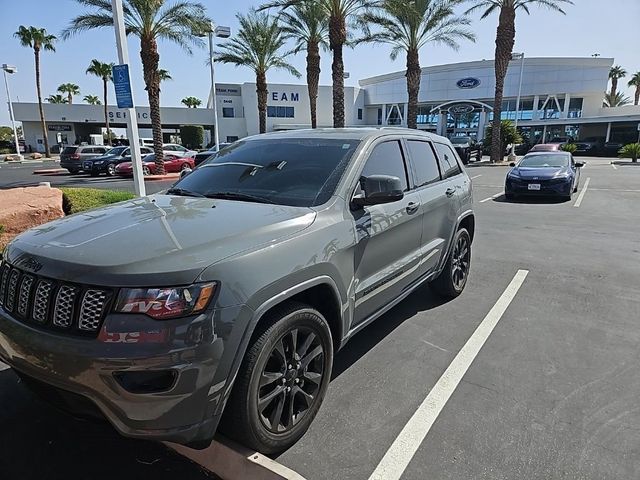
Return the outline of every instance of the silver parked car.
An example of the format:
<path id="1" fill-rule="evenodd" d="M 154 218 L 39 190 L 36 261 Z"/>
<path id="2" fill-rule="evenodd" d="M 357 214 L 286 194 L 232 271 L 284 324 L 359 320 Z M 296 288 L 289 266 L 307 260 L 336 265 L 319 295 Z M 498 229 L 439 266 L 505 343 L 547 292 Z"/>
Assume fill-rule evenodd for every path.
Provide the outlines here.
<path id="1" fill-rule="evenodd" d="M 23 233 L 8 246 L 0 272 L 0 360 L 8 364 L 31 386 L 72 410 L 92 411 L 105 418 L 124 436 L 177 442 L 200 448 L 209 444 L 219 426 L 226 434 L 266 454 L 287 449 L 305 433 L 317 413 L 329 385 L 335 351 L 343 347 L 349 339 L 425 283 L 447 299 L 461 294 L 468 280 L 475 227 L 471 182 L 448 139 L 408 129 L 303 129 L 242 139 L 186 176 L 166 192 L 75 215 Z"/>
<path id="2" fill-rule="evenodd" d="M 112 147 L 95 145 L 82 145 L 80 146 L 69 146 L 65 147 L 60 156 L 60 167 L 67 169 L 70 173 L 75 174 L 83 170 L 83 161 L 104 155 Z"/>

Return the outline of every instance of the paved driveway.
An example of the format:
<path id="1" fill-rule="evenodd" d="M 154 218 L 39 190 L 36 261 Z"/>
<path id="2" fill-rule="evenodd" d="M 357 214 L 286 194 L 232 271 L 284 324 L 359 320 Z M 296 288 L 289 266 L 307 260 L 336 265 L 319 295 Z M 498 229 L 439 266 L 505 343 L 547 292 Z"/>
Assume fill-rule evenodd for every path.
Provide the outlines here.
<path id="1" fill-rule="evenodd" d="M 469 168 L 474 183 L 477 226 L 471 279 L 462 297 L 443 304 L 424 287 L 356 336 L 336 357 L 333 379 L 325 403 L 306 437 L 275 460 L 309 479 L 542 479 L 633 479 L 640 473 L 640 321 L 640 167 L 616 167 L 600 159 L 591 159 L 582 173 L 581 196 L 568 203 L 542 199 L 509 203 L 501 196 L 506 168 L 482 166 Z M 206 478 L 196 466 L 154 444 L 122 439 L 108 429 L 70 420 L 32 397 L 9 370 L 0 372 L 0 478 L 18 479 L 68 478 Z"/>

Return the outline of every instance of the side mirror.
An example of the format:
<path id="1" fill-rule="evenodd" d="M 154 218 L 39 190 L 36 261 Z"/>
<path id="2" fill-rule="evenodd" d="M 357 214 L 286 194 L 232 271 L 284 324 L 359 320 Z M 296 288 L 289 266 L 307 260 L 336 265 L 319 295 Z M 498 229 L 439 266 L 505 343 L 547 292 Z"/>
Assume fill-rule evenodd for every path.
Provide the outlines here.
<path id="1" fill-rule="evenodd" d="M 515 167 L 516 165 L 516 163 L 514 162 L 512 162 L 508 165 L 511 167 Z"/>
<path id="2" fill-rule="evenodd" d="M 386 175 L 373 175 L 368 177 L 361 177 L 360 181 L 362 189 L 364 193 L 354 197 L 352 203 L 354 206 L 359 207 L 390 203 L 401 200 L 404 196 L 403 187 L 400 178 Z"/>
<path id="3" fill-rule="evenodd" d="M 182 170 L 181 169 L 180 176 L 181 179 L 185 177 L 191 173 L 192 173 L 193 170 L 190 168 L 186 168 Z"/>
<path id="4" fill-rule="evenodd" d="M 585 163 L 583 162 L 575 162 L 575 167 L 577 168 L 581 168 L 585 166 Z"/>

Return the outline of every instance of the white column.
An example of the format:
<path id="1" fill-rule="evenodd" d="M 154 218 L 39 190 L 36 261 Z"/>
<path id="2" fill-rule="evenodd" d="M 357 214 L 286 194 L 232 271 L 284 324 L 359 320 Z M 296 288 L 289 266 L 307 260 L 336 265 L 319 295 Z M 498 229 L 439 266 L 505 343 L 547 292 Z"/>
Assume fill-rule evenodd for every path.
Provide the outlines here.
<path id="1" fill-rule="evenodd" d="M 404 103 L 404 110 L 403 121 L 402 125 L 406 127 L 408 124 L 408 103 Z"/>
<path id="2" fill-rule="evenodd" d="M 478 136 L 477 140 L 481 142 L 484 138 L 484 133 L 486 121 L 487 114 L 483 108 L 479 115 Z"/>
<path id="3" fill-rule="evenodd" d="M 547 125 L 544 125 L 543 129 L 542 142 L 540 143 L 546 143 L 547 127 Z"/>
<path id="4" fill-rule="evenodd" d="M 612 124 L 610 121 L 607 125 L 607 131 L 606 138 L 606 142 L 609 142 L 610 140 L 611 132 L 612 128 Z"/>
<path id="5" fill-rule="evenodd" d="M 533 109 L 533 120 L 539 120 L 540 118 L 538 106 L 539 106 L 539 102 L 540 98 L 538 94 L 534 96 Z"/>
<path id="6" fill-rule="evenodd" d="M 565 95 L 564 110 L 562 113 L 562 118 L 568 118 L 569 108 L 571 97 L 572 96 L 568 93 L 566 94 Z"/>
<path id="7" fill-rule="evenodd" d="M 386 122 L 387 116 L 387 105 L 386 103 L 382 105 L 382 118 L 381 122 L 383 126 L 386 125 L 387 125 L 387 120 Z"/>

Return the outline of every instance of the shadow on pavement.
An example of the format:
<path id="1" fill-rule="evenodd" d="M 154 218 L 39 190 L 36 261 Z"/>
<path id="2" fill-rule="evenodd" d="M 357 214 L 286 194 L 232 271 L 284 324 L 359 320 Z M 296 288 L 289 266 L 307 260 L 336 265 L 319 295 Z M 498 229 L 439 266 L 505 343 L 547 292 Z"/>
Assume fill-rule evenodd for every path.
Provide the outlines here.
<path id="1" fill-rule="evenodd" d="M 191 462 L 165 448 L 161 444 L 123 438 L 108 425 L 77 420 L 57 410 L 40 400 L 23 386 L 12 370 L 0 371 L 0 480 L 69 480 L 102 479 L 117 480 L 150 479 L 157 480 L 170 479 L 209 480 L 213 478 Z"/>
<path id="2" fill-rule="evenodd" d="M 493 202 L 502 203 L 524 204 L 541 205 L 547 205 L 569 203 L 567 202 L 571 201 L 565 198 L 550 196 L 536 196 L 524 197 L 522 196 L 510 199 L 507 199 L 504 195 L 500 195 L 502 196 L 497 197 L 492 200 Z"/>
<path id="3" fill-rule="evenodd" d="M 338 377 L 403 323 L 417 314 L 440 306 L 447 302 L 432 292 L 427 285 L 423 285 L 414 292 L 406 299 L 369 325 L 353 337 L 335 356 L 332 374 L 332 381 Z"/>

